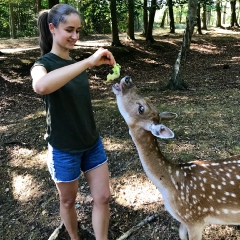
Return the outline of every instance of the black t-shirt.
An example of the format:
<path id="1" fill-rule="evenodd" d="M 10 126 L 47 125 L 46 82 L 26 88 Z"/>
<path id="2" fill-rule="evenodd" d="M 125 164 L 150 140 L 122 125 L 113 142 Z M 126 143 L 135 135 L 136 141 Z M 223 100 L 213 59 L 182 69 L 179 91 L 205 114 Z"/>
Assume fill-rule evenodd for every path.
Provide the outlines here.
<path id="1" fill-rule="evenodd" d="M 46 139 L 51 145 L 59 150 L 69 152 L 80 152 L 89 149 L 97 142 L 99 135 L 95 124 L 90 95 L 90 90 L 88 78 L 86 71 L 84 71 L 62 87 L 54 92 L 43 96 L 46 109 L 46 114 L 47 128 Z M 36 61 L 33 67 L 36 66 L 42 66 L 49 72 L 62 67 L 75 63 L 75 60 L 65 60 L 52 53 L 47 53 Z"/>

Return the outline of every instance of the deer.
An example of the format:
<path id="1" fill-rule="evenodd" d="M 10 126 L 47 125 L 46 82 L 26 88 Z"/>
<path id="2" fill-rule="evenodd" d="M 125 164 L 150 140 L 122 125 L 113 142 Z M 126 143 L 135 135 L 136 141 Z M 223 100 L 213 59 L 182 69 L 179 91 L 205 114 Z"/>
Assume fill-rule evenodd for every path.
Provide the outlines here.
<path id="1" fill-rule="evenodd" d="M 142 97 L 137 88 L 133 83 L 131 77 L 126 76 L 117 83 L 112 86 L 112 91 L 116 96 L 117 106 L 129 129 L 129 133 L 136 147 L 142 166 L 148 177 L 160 192 L 163 198 L 166 210 L 170 213 L 173 218 L 180 222 L 179 233 L 180 240 L 201 240 L 203 231 L 206 226 L 210 224 L 233 225 L 240 225 L 240 156 L 233 156 L 225 159 L 211 160 L 195 160 L 185 163 L 174 163 L 166 158 L 162 153 L 158 144 L 157 138 L 168 139 L 175 137 L 173 131 L 161 123 L 177 118 L 177 113 L 165 112 L 160 113 L 148 98 Z"/>

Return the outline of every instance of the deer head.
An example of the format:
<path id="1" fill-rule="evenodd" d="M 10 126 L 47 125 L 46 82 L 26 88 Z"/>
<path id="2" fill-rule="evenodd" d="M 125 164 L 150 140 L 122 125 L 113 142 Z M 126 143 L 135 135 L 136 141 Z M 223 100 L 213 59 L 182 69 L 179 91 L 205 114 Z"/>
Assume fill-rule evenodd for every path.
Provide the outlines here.
<path id="1" fill-rule="evenodd" d="M 139 128 L 144 129 L 151 132 L 154 136 L 165 139 L 172 138 L 174 137 L 174 133 L 168 128 L 160 123 L 164 121 L 169 121 L 177 117 L 177 114 L 168 112 L 159 113 L 157 109 L 153 106 L 148 98 L 144 98 L 138 94 L 137 88 L 134 86 L 130 77 L 127 76 L 121 79 L 120 84 L 113 85 L 113 91 L 116 95 L 119 110 L 126 122 L 130 129 L 133 128 Z M 140 119 L 141 120 L 136 120 L 136 117 Z"/>

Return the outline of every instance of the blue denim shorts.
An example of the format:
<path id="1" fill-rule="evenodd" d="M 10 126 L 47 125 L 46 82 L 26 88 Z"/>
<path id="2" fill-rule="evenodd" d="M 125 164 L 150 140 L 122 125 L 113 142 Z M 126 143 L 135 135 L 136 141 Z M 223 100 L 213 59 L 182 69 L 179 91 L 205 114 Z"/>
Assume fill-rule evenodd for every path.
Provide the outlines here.
<path id="1" fill-rule="evenodd" d="M 52 178 L 56 182 L 71 182 L 76 180 L 81 176 L 81 171 L 85 172 L 85 173 L 98 167 L 104 164 L 107 160 L 106 154 L 100 137 L 97 142 L 91 149 L 78 153 L 72 153 L 64 152 L 52 147 L 49 143 L 48 146 L 48 153 L 47 162 L 48 168 Z"/>

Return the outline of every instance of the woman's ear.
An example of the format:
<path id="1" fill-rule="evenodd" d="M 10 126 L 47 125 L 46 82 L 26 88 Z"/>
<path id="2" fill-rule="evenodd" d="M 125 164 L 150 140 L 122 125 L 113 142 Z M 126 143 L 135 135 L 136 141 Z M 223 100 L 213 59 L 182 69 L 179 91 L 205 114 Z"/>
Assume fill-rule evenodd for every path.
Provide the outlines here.
<path id="1" fill-rule="evenodd" d="M 54 35 L 54 30 L 55 28 L 53 24 L 51 23 L 49 23 L 49 28 L 50 32 Z"/>

